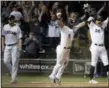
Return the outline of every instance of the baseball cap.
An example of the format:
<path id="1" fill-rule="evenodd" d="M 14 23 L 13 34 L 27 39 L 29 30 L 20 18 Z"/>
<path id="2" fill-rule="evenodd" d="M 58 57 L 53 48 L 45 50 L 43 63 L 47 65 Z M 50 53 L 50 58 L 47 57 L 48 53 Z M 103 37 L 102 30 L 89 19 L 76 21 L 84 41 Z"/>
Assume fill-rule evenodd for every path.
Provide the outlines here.
<path id="1" fill-rule="evenodd" d="M 10 20 L 15 20 L 15 16 L 11 15 L 7 18 Z"/>

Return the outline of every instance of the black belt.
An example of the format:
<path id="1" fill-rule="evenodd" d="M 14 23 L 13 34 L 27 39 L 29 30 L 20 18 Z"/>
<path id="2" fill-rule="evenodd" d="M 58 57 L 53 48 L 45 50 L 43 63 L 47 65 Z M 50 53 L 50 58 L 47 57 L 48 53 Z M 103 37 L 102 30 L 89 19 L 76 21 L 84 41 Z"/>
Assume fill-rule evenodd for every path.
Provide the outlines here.
<path id="1" fill-rule="evenodd" d="M 18 44 L 16 43 L 12 44 L 5 44 L 8 46 L 12 46 Z"/>
<path id="2" fill-rule="evenodd" d="M 71 49 L 71 47 L 64 47 L 64 49 Z"/>
<path id="3" fill-rule="evenodd" d="M 104 44 L 94 44 L 97 46 L 104 46 Z"/>

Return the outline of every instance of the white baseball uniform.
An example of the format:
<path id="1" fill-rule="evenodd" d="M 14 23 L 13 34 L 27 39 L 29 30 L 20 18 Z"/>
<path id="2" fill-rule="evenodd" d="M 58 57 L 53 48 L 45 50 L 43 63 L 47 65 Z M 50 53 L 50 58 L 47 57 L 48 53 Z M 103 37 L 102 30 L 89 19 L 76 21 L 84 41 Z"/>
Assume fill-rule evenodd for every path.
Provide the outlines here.
<path id="1" fill-rule="evenodd" d="M 18 41 L 22 36 L 21 31 L 19 27 L 20 26 L 14 25 L 16 26 L 10 26 L 9 24 L 5 24 L 7 25 L 4 25 L 3 29 L 2 34 L 5 38 L 5 42 L 4 57 L 4 62 L 8 69 L 9 69 L 11 76 L 12 80 L 16 80 L 17 73 L 18 67 L 18 63 L 19 61 L 18 56 L 19 58 L 18 45 Z"/>
<path id="2" fill-rule="evenodd" d="M 57 46 L 56 51 L 57 55 L 56 64 L 54 67 L 54 68 L 50 76 L 51 78 L 55 79 L 56 78 L 60 79 L 63 73 L 63 72 L 69 61 L 69 57 L 70 49 L 72 45 L 72 42 L 74 34 L 73 30 L 66 26 L 65 25 L 62 29 L 61 27 L 61 40 L 59 45 Z"/>
<path id="3" fill-rule="evenodd" d="M 107 52 L 104 45 L 104 30 L 107 26 L 108 20 L 109 18 L 108 18 L 103 22 L 102 23 L 101 27 L 97 25 L 92 21 L 89 23 L 91 24 L 88 24 L 90 32 L 92 43 L 90 47 L 91 55 L 91 65 L 95 67 L 98 60 L 98 57 L 100 57 L 104 65 L 104 66 L 108 65 L 108 59 Z M 93 19 L 93 17 L 89 17 L 88 21 L 89 21 Z"/>

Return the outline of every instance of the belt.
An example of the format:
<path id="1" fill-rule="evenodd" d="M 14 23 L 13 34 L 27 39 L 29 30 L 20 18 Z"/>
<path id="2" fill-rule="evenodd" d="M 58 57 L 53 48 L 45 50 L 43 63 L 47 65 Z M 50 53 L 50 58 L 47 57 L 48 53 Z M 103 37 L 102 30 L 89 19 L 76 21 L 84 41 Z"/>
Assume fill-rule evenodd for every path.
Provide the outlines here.
<path id="1" fill-rule="evenodd" d="M 71 47 L 64 47 L 64 49 L 71 49 Z"/>
<path id="2" fill-rule="evenodd" d="M 104 44 L 94 44 L 97 46 L 104 46 Z"/>
<path id="3" fill-rule="evenodd" d="M 5 44 L 8 46 L 12 46 L 18 44 L 16 43 L 12 44 Z"/>

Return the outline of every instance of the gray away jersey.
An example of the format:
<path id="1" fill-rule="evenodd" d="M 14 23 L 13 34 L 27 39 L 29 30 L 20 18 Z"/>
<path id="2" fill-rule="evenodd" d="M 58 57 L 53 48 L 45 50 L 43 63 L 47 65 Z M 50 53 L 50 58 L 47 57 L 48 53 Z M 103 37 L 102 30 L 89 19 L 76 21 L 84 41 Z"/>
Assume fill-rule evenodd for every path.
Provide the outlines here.
<path id="1" fill-rule="evenodd" d="M 4 25 L 4 26 L 2 30 L 2 34 L 5 38 L 5 43 L 6 45 L 11 44 L 18 43 L 18 41 L 22 36 L 21 30 L 19 26 L 15 25 L 16 26 L 11 26 L 8 24 Z"/>

